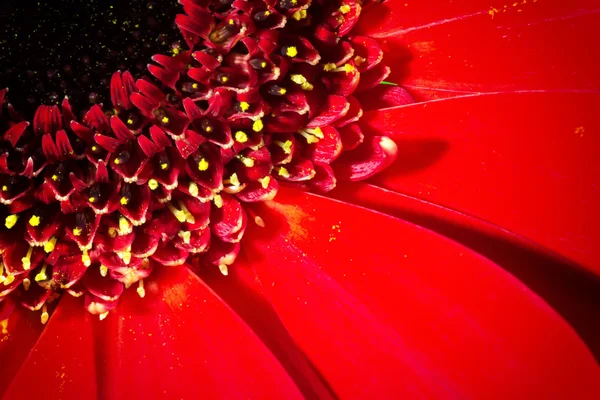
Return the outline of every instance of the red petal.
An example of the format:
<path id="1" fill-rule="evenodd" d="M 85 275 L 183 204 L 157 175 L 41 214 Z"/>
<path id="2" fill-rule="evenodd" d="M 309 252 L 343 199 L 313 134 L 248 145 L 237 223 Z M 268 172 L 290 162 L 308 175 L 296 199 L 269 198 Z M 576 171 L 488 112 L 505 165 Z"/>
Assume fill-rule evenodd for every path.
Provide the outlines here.
<path id="1" fill-rule="evenodd" d="M 25 393 L 27 398 L 48 398 L 49 393 L 58 398 L 66 400 L 73 400 L 80 399 L 83 393 L 88 394 L 90 399 L 95 399 L 97 378 L 95 367 L 93 339 L 89 320 L 91 317 L 84 309 L 81 301 L 70 296 L 66 295 L 61 300 L 57 308 L 35 346 L 12 381 L 3 399 L 10 400 L 22 399 Z"/>
<path id="2" fill-rule="evenodd" d="M 439 1 L 406 2 L 392 1 L 372 9 L 358 30 L 361 34 L 378 38 L 385 52 L 384 61 L 392 66 L 391 80 L 405 85 L 422 100 L 464 93 L 544 89 L 563 90 L 596 90 L 600 84 L 595 53 L 587 51 L 590 38 L 597 37 L 597 27 L 600 22 L 600 8 L 597 3 L 586 0 L 574 0 L 560 3 L 548 2 L 521 1 L 494 6 L 477 0 L 455 2 Z M 407 65 L 411 70 L 408 77 Z"/>
<path id="3" fill-rule="evenodd" d="M 103 321 L 98 321 L 94 326 L 99 348 L 112 350 L 103 352 L 99 363 L 102 379 L 102 397 L 122 399 L 133 398 L 154 398 L 159 394 L 168 398 L 209 398 L 214 399 L 251 398 L 301 398 L 300 393 L 286 372 L 264 345 L 240 319 L 209 289 L 185 268 L 164 268 L 155 272 L 146 282 L 146 296 L 141 300 L 134 291 L 128 291 L 117 308 Z M 209 325 L 219 329 L 208 329 Z"/>
<path id="4" fill-rule="evenodd" d="M 519 282 L 494 264 L 450 240 L 397 219 L 315 196 L 282 190 L 277 201 L 256 209 L 269 229 L 260 230 L 249 224 L 253 241 L 244 248 L 266 292 L 290 333 L 323 374 L 339 397 L 409 398 L 419 396 L 480 398 L 499 397 L 504 398 L 577 397 L 600 393 L 597 364 L 585 346 L 563 319 Z"/>
<path id="5" fill-rule="evenodd" d="M 454 209 L 485 220 L 529 239 L 582 265 L 600 275 L 600 248 L 596 245 L 600 234 L 600 225 L 589 222 L 600 220 L 600 192 L 596 189 L 600 179 L 600 167 L 596 161 L 596 150 L 600 145 L 600 137 L 595 134 L 600 128 L 596 113 L 600 100 L 600 95 L 575 93 L 567 94 L 534 93 L 467 97 L 366 113 L 361 122 L 364 127 L 378 133 L 390 133 L 397 141 L 399 150 L 412 148 L 413 154 L 400 155 L 397 162 L 387 171 L 373 180 L 378 185 Z"/>
<path id="6" fill-rule="evenodd" d="M 24 361 L 36 342 L 44 327 L 40 322 L 40 314 L 32 312 L 23 308 L 17 307 L 7 320 L 5 328 L 0 328 L 0 359 L 2 363 L 2 374 L 0 374 L 0 396 L 2 396 L 8 387 Z M 0 305 L 0 309 L 4 303 L 11 300 L 4 300 Z"/>

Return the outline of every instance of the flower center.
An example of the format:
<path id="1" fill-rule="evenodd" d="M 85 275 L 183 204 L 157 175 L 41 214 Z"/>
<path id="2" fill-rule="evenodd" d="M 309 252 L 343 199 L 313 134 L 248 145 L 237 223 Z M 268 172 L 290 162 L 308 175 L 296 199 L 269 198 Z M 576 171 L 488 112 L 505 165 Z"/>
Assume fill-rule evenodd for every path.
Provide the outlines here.
<path id="1" fill-rule="evenodd" d="M 18 110 L 31 114 L 39 104 L 57 104 L 67 94 L 73 103 L 83 106 L 107 101 L 111 73 L 119 69 L 142 74 L 152 54 L 169 51 L 169 47 L 177 43 L 179 35 L 172 22 L 176 11 L 175 2 L 161 2 L 160 8 L 155 2 L 144 0 L 59 0 L 3 0 L 0 9 L 0 88 L 10 87 L 10 101 Z"/>

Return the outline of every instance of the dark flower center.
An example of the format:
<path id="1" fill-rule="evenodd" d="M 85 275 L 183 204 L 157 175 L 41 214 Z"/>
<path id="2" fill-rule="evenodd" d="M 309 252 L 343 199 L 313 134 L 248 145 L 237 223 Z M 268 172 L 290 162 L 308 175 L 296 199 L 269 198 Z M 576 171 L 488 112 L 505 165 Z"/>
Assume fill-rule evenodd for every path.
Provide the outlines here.
<path id="1" fill-rule="evenodd" d="M 32 114 L 36 107 L 42 104 L 57 104 L 67 94 L 72 102 L 82 108 L 97 103 L 107 102 L 111 74 L 117 70 L 129 70 L 137 74 L 143 72 L 152 55 L 161 52 L 168 52 L 170 47 L 176 44 L 180 37 L 179 33 L 173 22 L 176 11 L 176 2 L 155 2 L 144 0 L 3 0 L 0 6 L 0 88 L 8 87 L 11 91 L 10 102 L 23 113 Z"/>

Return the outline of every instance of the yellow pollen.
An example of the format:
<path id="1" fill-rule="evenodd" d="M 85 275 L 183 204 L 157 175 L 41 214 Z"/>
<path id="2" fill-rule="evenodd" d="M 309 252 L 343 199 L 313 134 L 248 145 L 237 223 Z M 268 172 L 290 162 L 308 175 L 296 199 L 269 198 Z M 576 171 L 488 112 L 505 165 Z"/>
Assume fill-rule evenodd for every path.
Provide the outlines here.
<path id="1" fill-rule="evenodd" d="M 256 132 L 260 132 L 264 127 L 263 123 L 261 119 L 257 119 L 253 124 L 252 129 Z"/>
<path id="2" fill-rule="evenodd" d="M 91 149 L 93 150 L 91 151 L 95 151 L 94 152 L 98 150 L 98 147 L 95 145 L 93 145 Z M 53 178 L 54 180 L 54 177 Z"/>
<path id="3" fill-rule="evenodd" d="M 337 68 L 336 64 L 332 63 L 328 63 L 324 65 L 323 69 L 327 72 L 329 72 L 335 70 Z"/>
<path id="4" fill-rule="evenodd" d="M 193 83 L 192 86 L 193 89 L 198 89 L 199 87 L 200 86 L 196 83 Z"/>
<path id="5" fill-rule="evenodd" d="M 127 124 L 132 125 L 134 123 L 133 119 L 129 118 L 128 120 L 127 118 Z"/>
<path id="6" fill-rule="evenodd" d="M 250 107 L 249 103 L 245 102 L 240 102 L 240 109 L 244 112 L 246 112 L 249 108 Z"/>
<path id="7" fill-rule="evenodd" d="M 122 197 L 120 200 L 120 204 L 123 205 L 127 205 L 129 201 L 130 200 L 126 197 Z"/>
<path id="8" fill-rule="evenodd" d="M 144 298 L 146 293 L 144 287 L 143 279 L 142 278 L 139 282 L 139 284 L 137 290 L 136 290 L 140 298 Z"/>
<path id="9" fill-rule="evenodd" d="M 345 67 L 345 72 L 348 73 L 355 71 L 355 67 L 351 64 L 345 64 L 344 69 Z"/>
<path id="10" fill-rule="evenodd" d="M 73 235 L 76 236 L 80 236 L 82 232 L 82 229 L 78 227 L 77 226 L 74 230 L 73 228 Z"/>
<path id="11" fill-rule="evenodd" d="M 31 267 L 31 261 L 30 259 L 33 251 L 33 247 L 30 246 L 26 255 L 26 256 L 21 259 L 23 268 L 25 270 L 29 270 Z"/>
<path id="12" fill-rule="evenodd" d="M 188 189 L 188 190 L 192 196 L 196 197 L 199 193 L 199 189 L 196 183 L 194 182 L 190 182 Z"/>
<path id="13" fill-rule="evenodd" d="M 120 165 L 120 160 L 117 158 L 115 158 L 114 163 L 118 165 L 119 163 Z"/>
<path id="14" fill-rule="evenodd" d="M 366 62 L 366 59 L 362 57 L 358 56 L 357 55 L 354 59 L 356 65 L 359 66 Z"/>
<path id="15" fill-rule="evenodd" d="M 1 321 L 0 320 L 0 325 L 2 329 L 1 332 L 4 335 L 8 335 L 8 322 L 9 322 L 8 318 Z"/>
<path id="16" fill-rule="evenodd" d="M 215 194 L 213 199 L 215 204 L 218 208 L 221 208 L 223 206 L 223 202 L 222 198 L 219 194 Z"/>
<path id="17" fill-rule="evenodd" d="M 165 124 L 169 123 L 169 118 L 165 116 L 161 119 L 161 121 L 164 125 Z"/>
<path id="18" fill-rule="evenodd" d="M 109 312 L 110 311 L 106 311 L 106 312 L 99 314 L 99 320 L 101 321 L 103 320 L 108 316 Z"/>
<path id="19" fill-rule="evenodd" d="M 6 228 L 10 229 L 14 227 L 18 220 L 19 216 L 17 214 L 13 214 L 6 217 L 5 222 L 5 224 Z"/>
<path id="20" fill-rule="evenodd" d="M 221 82 L 225 83 L 230 79 L 226 76 L 222 76 L 221 78 Z"/>
<path id="21" fill-rule="evenodd" d="M 307 17 L 307 11 L 305 10 L 299 10 L 295 12 L 292 17 L 296 20 L 298 21 L 303 19 Z"/>
<path id="22" fill-rule="evenodd" d="M 296 47 L 295 46 L 291 46 L 286 49 L 286 53 L 285 53 L 288 57 L 292 57 L 292 58 L 297 56 L 298 55 L 298 51 Z"/>
<path id="23" fill-rule="evenodd" d="M 53 237 L 50 238 L 50 240 L 44 243 L 44 251 L 47 253 L 51 253 L 54 249 L 56 245 L 57 241 L 57 238 L 53 236 Z"/>
<path id="24" fill-rule="evenodd" d="M 281 88 L 280 90 L 279 88 L 279 94 L 281 95 L 285 95 L 287 91 L 286 90 L 285 88 Z"/>
<path id="25" fill-rule="evenodd" d="M 162 170 L 166 170 L 168 167 L 168 163 L 163 163 L 160 165 Z"/>
<path id="26" fill-rule="evenodd" d="M 151 190 L 155 190 L 159 187 L 159 183 L 154 179 L 150 179 L 148 182 L 148 186 L 149 186 Z"/>
<path id="27" fill-rule="evenodd" d="M 239 178 L 238 177 L 236 173 L 233 173 L 230 178 L 229 181 L 230 184 L 234 186 L 239 186 L 240 184 Z"/>
<path id="28" fill-rule="evenodd" d="M 84 266 L 89 267 L 91 264 L 91 259 L 86 248 L 85 250 L 84 248 L 82 256 L 82 261 L 84 265 Z"/>
<path id="29" fill-rule="evenodd" d="M 268 62 L 264 61 L 262 62 L 261 63 L 261 68 L 266 68 L 268 64 L 266 63 Z"/>
<path id="30" fill-rule="evenodd" d="M 269 186 L 271 179 L 271 177 L 270 176 L 266 176 L 257 180 L 260 182 L 263 189 L 267 189 Z"/>
<path id="31" fill-rule="evenodd" d="M 108 273 L 108 267 L 107 267 L 104 265 L 100 265 L 100 273 L 102 277 L 106 277 Z"/>
<path id="32" fill-rule="evenodd" d="M 285 178 L 289 178 L 290 176 L 289 172 L 286 168 L 282 167 L 280 167 L 278 173 L 281 176 Z"/>
<path id="33" fill-rule="evenodd" d="M 204 158 L 202 158 L 199 163 L 198 165 L 198 169 L 201 171 L 205 171 L 209 168 L 209 164 L 207 160 Z"/>
<path id="34" fill-rule="evenodd" d="M 47 268 L 47 266 L 48 265 L 44 264 L 41 270 L 38 274 L 36 274 L 35 278 L 34 278 L 36 282 L 39 282 L 44 281 L 48 279 L 46 272 Z"/>
<path id="35" fill-rule="evenodd" d="M 109 235 L 111 238 L 115 238 L 116 237 L 118 233 L 116 229 L 112 227 L 108 230 Z"/>
<path id="36" fill-rule="evenodd" d="M 228 21 L 229 25 L 235 25 L 235 21 L 232 19 L 231 19 Z"/>
<path id="37" fill-rule="evenodd" d="M 8 187 L 5 185 L 2 186 L 2 191 L 4 191 L 4 192 L 8 191 Z"/>
<path id="38" fill-rule="evenodd" d="M 266 16 L 270 16 L 271 14 L 271 12 L 267 10 L 267 11 L 264 12 L 265 17 Z"/>
<path id="39" fill-rule="evenodd" d="M 238 131 L 235 133 L 235 137 L 236 141 L 241 142 L 239 143 L 244 143 L 248 141 L 248 137 L 245 132 L 242 131 Z"/>
<path id="40" fill-rule="evenodd" d="M 51 179 L 53 180 L 51 181 L 56 181 L 58 180 L 58 176 L 56 175 L 52 175 Z"/>
<path id="41" fill-rule="evenodd" d="M 92 203 L 94 203 L 96 200 L 97 199 L 93 196 L 89 198 L 89 202 Z"/>
<path id="42" fill-rule="evenodd" d="M 342 14 L 346 14 L 351 11 L 351 7 L 349 5 L 345 4 L 343 4 L 339 9 L 339 10 Z"/>

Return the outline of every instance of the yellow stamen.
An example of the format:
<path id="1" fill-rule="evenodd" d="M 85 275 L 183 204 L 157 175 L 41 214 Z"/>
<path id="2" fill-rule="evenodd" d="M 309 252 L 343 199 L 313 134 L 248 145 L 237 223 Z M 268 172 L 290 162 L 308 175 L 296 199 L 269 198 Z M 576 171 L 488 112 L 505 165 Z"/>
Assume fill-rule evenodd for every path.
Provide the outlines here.
<path id="1" fill-rule="evenodd" d="M 51 253 L 54 249 L 56 245 L 57 241 L 57 238 L 53 236 L 53 237 L 50 238 L 50 240 L 44 243 L 44 251 L 47 253 Z"/>
<path id="2" fill-rule="evenodd" d="M 161 119 L 161 121 L 164 125 L 165 124 L 169 123 L 169 118 L 165 116 Z"/>
<path id="3" fill-rule="evenodd" d="M 108 267 L 107 267 L 104 265 L 100 265 L 100 273 L 102 277 L 106 277 L 108 273 Z"/>
<path id="4" fill-rule="evenodd" d="M 196 221 L 193 215 L 187 209 L 184 204 L 180 202 L 179 205 L 182 209 L 180 210 L 176 208 L 170 203 L 166 204 L 168 208 L 181 224 L 187 222 L 192 224 Z"/>
<path id="5" fill-rule="evenodd" d="M 334 63 L 328 63 L 324 65 L 323 68 L 326 72 L 334 71 L 337 67 L 338 66 Z"/>
<path id="6" fill-rule="evenodd" d="M 198 196 L 199 192 L 199 190 L 198 185 L 194 182 L 190 182 L 188 189 L 189 193 L 193 196 L 195 197 Z"/>
<path id="7" fill-rule="evenodd" d="M 199 87 L 198 83 L 193 83 L 192 86 L 193 89 L 198 89 Z"/>
<path id="8" fill-rule="evenodd" d="M 129 234 L 132 230 L 132 225 L 130 221 L 125 217 L 120 215 L 119 220 L 119 235 L 122 236 Z"/>
<path id="9" fill-rule="evenodd" d="M 140 298 L 144 298 L 146 293 L 145 292 L 143 280 L 142 278 L 140 281 L 139 279 L 139 284 L 137 290 L 137 292 L 140 297 Z"/>
<path id="10" fill-rule="evenodd" d="M 222 198 L 219 194 L 215 194 L 213 199 L 215 206 L 219 207 L 217 208 L 222 208 L 223 204 L 223 202 Z"/>
<path id="11" fill-rule="evenodd" d="M 99 320 L 101 321 L 103 320 L 108 316 L 109 312 L 110 311 L 107 311 L 101 314 L 99 314 Z"/>
<path id="12" fill-rule="evenodd" d="M 133 119 L 129 118 L 128 120 L 127 118 L 127 124 L 132 125 L 134 123 Z"/>
<path id="13" fill-rule="evenodd" d="M 339 9 L 339 10 L 342 14 L 346 14 L 351 11 L 351 7 L 349 5 L 345 4 L 343 4 Z"/>
<path id="14" fill-rule="evenodd" d="M 271 179 L 271 177 L 270 176 L 266 176 L 257 180 L 260 182 L 263 189 L 267 189 L 270 183 Z"/>
<path id="15" fill-rule="evenodd" d="M 25 270 L 29 270 L 31 267 L 31 261 L 30 259 L 33 251 L 33 247 L 30 246 L 26 255 L 26 256 L 21 259 L 23 268 Z"/>
<path id="16" fill-rule="evenodd" d="M 240 102 L 240 109 L 244 112 L 245 112 L 250 108 L 250 104 L 246 102 Z"/>
<path id="17" fill-rule="evenodd" d="M 39 282 L 44 281 L 48 279 L 46 272 L 47 266 L 47 264 L 44 264 L 41 270 L 38 274 L 36 274 L 35 278 L 34 278 L 36 282 Z"/>
<path id="18" fill-rule="evenodd" d="M 9 320 L 8 318 L 1 321 L 0 320 L 0 325 L 2 329 L 1 332 L 4 335 L 8 335 L 8 324 Z"/>
<path id="19" fill-rule="evenodd" d="M 198 165 L 198 169 L 201 171 L 205 171 L 209 168 L 209 164 L 207 160 L 204 158 L 202 158 L 199 163 Z"/>
<path id="20" fill-rule="evenodd" d="M 295 12 L 292 16 L 295 20 L 299 21 L 307 17 L 307 11 L 303 9 L 304 10 L 299 10 Z"/>
<path id="21" fill-rule="evenodd" d="M 168 168 L 168 164 L 167 163 L 163 163 L 160 165 L 162 170 L 166 170 Z"/>
<path id="22" fill-rule="evenodd" d="M 94 203 L 96 200 L 97 199 L 93 196 L 89 198 L 89 202 L 92 203 Z"/>
<path id="23" fill-rule="evenodd" d="M 58 176 L 56 175 L 52 175 L 51 179 L 53 180 L 51 181 L 56 181 L 58 180 Z"/>
<path id="24" fill-rule="evenodd" d="M 123 205 L 127 205 L 129 201 L 130 200 L 126 197 L 122 197 L 120 200 L 120 204 Z"/>
<path id="25" fill-rule="evenodd" d="M 298 55 L 298 51 L 296 47 L 295 46 L 291 46 L 286 49 L 286 53 L 285 53 L 288 57 L 292 57 L 292 58 L 297 56 Z"/>
<path id="26" fill-rule="evenodd" d="M 49 318 L 49 313 L 48 313 L 46 304 L 44 304 L 43 307 L 41 317 L 41 323 L 44 325 L 48 322 Z"/>
<path id="27" fill-rule="evenodd" d="M 191 236 L 191 232 L 189 231 L 179 231 L 178 236 L 182 238 L 182 239 L 185 244 L 189 244 L 190 242 Z"/>
<path id="28" fill-rule="evenodd" d="M 281 176 L 285 178 L 289 178 L 290 176 L 289 171 L 284 167 L 280 167 L 278 173 Z"/>
<path id="29" fill-rule="evenodd" d="M 240 155 L 236 157 L 248 168 L 250 168 L 254 166 L 255 164 L 253 159 Z"/>
<path id="30" fill-rule="evenodd" d="M 3 282 L 4 285 L 7 286 L 11 284 L 15 280 L 15 276 L 11 274 L 10 274 L 8 275 L 7 275 Z"/>
<path id="31" fill-rule="evenodd" d="M 228 183 L 234 186 L 239 186 L 240 184 L 239 178 L 238 177 L 236 173 L 233 173 L 230 178 Z"/>
<path id="32" fill-rule="evenodd" d="M 264 125 L 261 119 L 257 119 L 253 124 L 252 129 L 256 132 L 260 132 L 264 127 Z"/>
<path id="33" fill-rule="evenodd" d="M 290 140 L 285 141 L 287 142 L 275 141 L 274 143 L 283 149 L 284 153 L 289 155 L 292 151 L 293 142 Z"/>
<path id="34" fill-rule="evenodd" d="M 6 217 L 5 222 L 5 226 L 9 229 L 13 228 L 17 222 L 19 217 L 17 214 L 13 214 Z"/>
<path id="35" fill-rule="evenodd" d="M 228 269 L 227 265 L 223 264 L 220 264 L 219 267 L 220 272 L 225 276 L 229 275 L 228 274 Z"/>
<path id="36" fill-rule="evenodd" d="M 148 181 L 148 185 L 151 190 L 155 190 L 159 187 L 159 183 L 154 179 L 153 178 Z"/>
<path id="37" fill-rule="evenodd" d="M 285 95 L 287 92 L 288 91 L 284 88 L 280 88 L 282 89 L 278 89 L 280 90 L 278 91 L 280 95 Z"/>
<path id="38" fill-rule="evenodd" d="M 91 264 L 91 259 L 88 253 L 88 250 L 84 248 L 82 256 L 82 261 L 84 265 L 84 266 L 89 267 Z"/>
<path id="39" fill-rule="evenodd" d="M 77 226 L 74 230 L 73 228 L 73 235 L 76 236 L 80 236 L 82 232 L 82 229 L 78 227 Z"/>
<path id="40" fill-rule="evenodd" d="M 235 133 L 235 137 L 236 141 L 241 142 L 239 143 L 244 143 L 248 141 L 248 137 L 245 132 L 242 131 L 238 131 Z"/>

